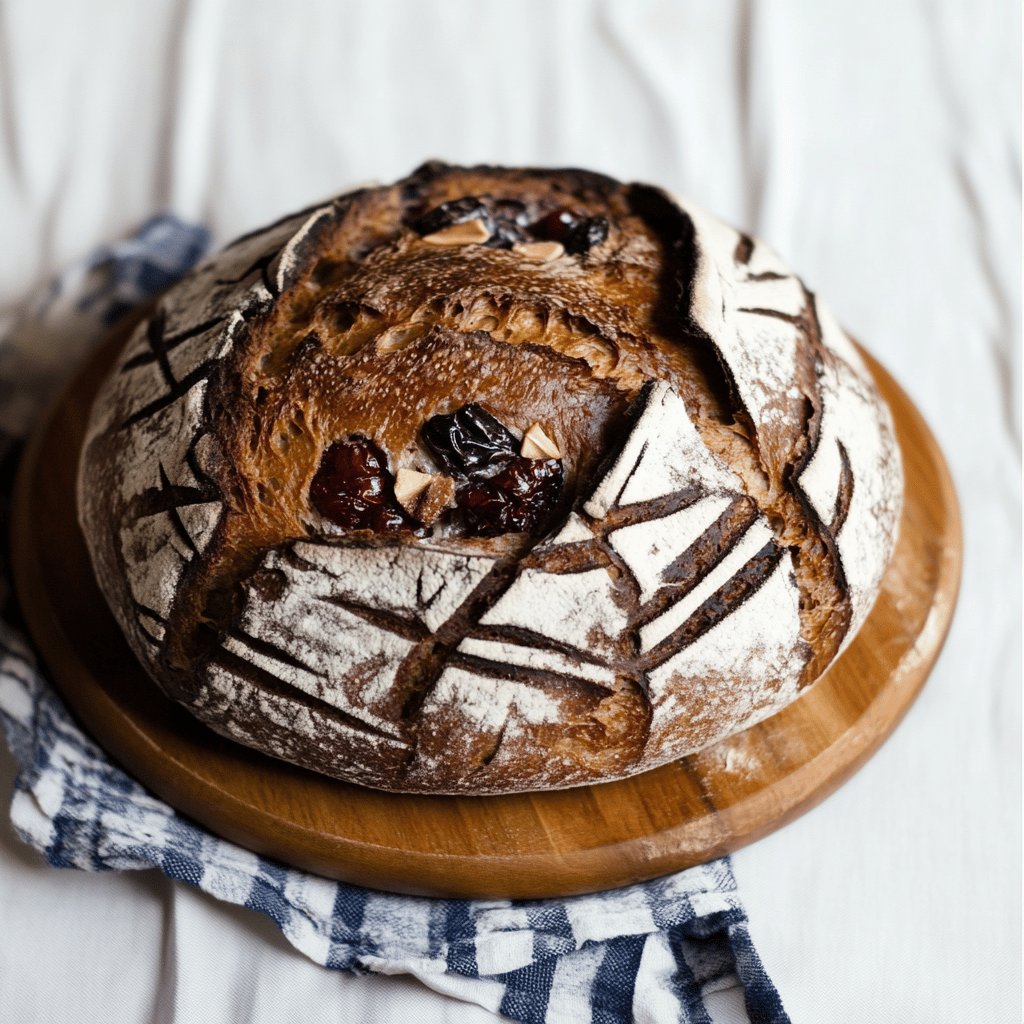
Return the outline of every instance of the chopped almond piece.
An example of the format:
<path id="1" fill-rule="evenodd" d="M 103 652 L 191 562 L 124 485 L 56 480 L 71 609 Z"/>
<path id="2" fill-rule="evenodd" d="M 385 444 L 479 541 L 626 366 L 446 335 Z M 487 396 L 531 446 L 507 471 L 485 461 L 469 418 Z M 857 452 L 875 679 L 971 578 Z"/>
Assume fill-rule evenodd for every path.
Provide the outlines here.
<path id="1" fill-rule="evenodd" d="M 423 241 L 430 244 L 440 246 L 458 246 L 486 242 L 490 237 L 490 232 L 482 219 L 475 219 L 452 225 L 434 233 L 424 236 Z"/>
<path id="2" fill-rule="evenodd" d="M 517 254 L 531 260 L 542 262 L 550 262 L 564 255 L 565 249 L 561 242 L 554 241 L 537 241 L 539 242 L 520 243 L 513 246 L 513 251 Z"/>
<path id="3" fill-rule="evenodd" d="M 539 423 L 533 423 L 523 437 L 520 453 L 523 457 L 531 459 L 561 459 L 562 455 L 556 444 L 546 434 Z"/>
<path id="4" fill-rule="evenodd" d="M 398 501 L 408 512 L 412 513 L 416 504 L 416 500 L 430 485 L 433 479 L 432 475 L 404 468 L 399 468 L 395 477 L 394 486 L 395 495 Z"/>
<path id="5" fill-rule="evenodd" d="M 450 502 L 454 496 L 455 488 L 454 481 L 449 477 L 441 475 L 434 475 L 404 468 L 400 468 L 396 474 L 394 486 L 396 498 L 409 514 L 426 525 L 430 525 Z"/>

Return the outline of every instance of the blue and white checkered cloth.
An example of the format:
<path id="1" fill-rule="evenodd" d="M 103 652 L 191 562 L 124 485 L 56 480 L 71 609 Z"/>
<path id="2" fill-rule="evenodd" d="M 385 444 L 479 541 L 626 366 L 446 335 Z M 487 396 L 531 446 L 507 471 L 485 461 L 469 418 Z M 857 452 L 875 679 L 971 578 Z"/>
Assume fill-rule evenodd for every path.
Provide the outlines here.
<path id="1" fill-rule="evenodd" d="M 733 1022 L 740 1003 L 753 1024 L 782 1024 L 789 1019 L 754 950 L 728 858 L 641 885 L 587 896 L 545 901 L 475 901 L 417 898 L 374 891 L 293 870 L 217 838 L 179 815 L 118 768 L 81 732 L 44 676 L 19 628 L 6 565 L 0 562 L 0 719 L 19 768 L 10 812 L 15 831 L 53 866 L 91 870 L 157 869 L 223 900 L 268 914 L 296 949 L 328 968 L 414 975 L 429 987 L 524 1022 L 687 1022 L 713 1024 L 724 1006 Z M 101 249 L 49 287 L 0 343 L 0 519 L 5 537 L 10 486 L 20 443 L 54 384 L 112 322 L 184 273 L 207 248 L 207 232 L 163 215 L 147 222 L 132 238 Z"/>

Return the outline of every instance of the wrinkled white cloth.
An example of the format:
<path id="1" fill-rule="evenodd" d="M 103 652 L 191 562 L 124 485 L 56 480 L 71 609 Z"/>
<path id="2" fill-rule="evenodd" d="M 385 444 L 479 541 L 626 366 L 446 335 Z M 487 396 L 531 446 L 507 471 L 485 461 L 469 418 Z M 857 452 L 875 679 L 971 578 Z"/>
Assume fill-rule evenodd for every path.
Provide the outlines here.
<path id="1" fill-rule="evenodd" d="M 892 739 L 846 786 L 811 813 L 733 857 L 756 946 L 794 1021 L 872 1024 L 1017 1020 L 1020 994 L 1020 542 L 1020 212 L 1019 11 L 1010 1 L 763 0 L 558 0 L 324 0 L 285 5 L 254 1 L 7 0 L 0 13 L 0 320 L 14 317 L 16 300 L 102 239 L 118 237 L 162 207 L 211 225 L 219 242 L 360 179 L 393 179 L 432 154 L 456 161 L 575 164 L 665 185 L 771 242 L 901 381 L 929 420 L 951 463 L 963 506 L 967 557 L 961 600 L 946 650 L 922 695 Z M 495 1018 L 399 978 L 352 978 L 327 972 L 295 954 L 264 920 L 148 874 L 92 876 L 51 871 L 20 846 L 3 827 L 0 837 L 0 1019 L 22 1021 L 360 1021 L 479 1022 Z M 8 789 L 14 766 L 1 756 L 0 781 Z"/>

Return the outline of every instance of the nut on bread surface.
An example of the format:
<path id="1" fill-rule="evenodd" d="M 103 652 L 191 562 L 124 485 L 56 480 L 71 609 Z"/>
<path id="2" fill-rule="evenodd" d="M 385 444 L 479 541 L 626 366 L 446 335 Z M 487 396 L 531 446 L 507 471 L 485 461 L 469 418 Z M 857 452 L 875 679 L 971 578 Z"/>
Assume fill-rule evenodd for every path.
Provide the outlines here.
<path id="1" fill-rule="evenodd" d="M 132 335 L 95 400 L 80 463 L 77 508 L 98 581 L 132 648 L 161 689 L 214 730 L 271 755 L 359 784 L 403 792 L 487 794 L 575 786 L 628 776 L 698 750 L 777 711 L 817 679 L 854 635 L 874 601 L 897 534 L 904 482 L 891 419 L 857 350 L 829 311 L 767 246 L 657 188 L 579 170 L 459 167 L 431 161 L 394 185 L 355 190 L 236 240 L 170 289 Z"/>

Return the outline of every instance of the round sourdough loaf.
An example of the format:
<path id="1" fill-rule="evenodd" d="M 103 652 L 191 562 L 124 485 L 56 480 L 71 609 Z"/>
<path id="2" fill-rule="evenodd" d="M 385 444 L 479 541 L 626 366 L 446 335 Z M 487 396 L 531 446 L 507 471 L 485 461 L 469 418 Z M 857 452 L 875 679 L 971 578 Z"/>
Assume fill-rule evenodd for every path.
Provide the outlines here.
<path id="1" fill-rule="evenodd" d="M 655 188 L 583 171 L 455 167 L 432 161 L 395 185 L 355 190 L 234 241 L 170 290 L 132 336 L 95 401 L 80 464 L 78 512 L 101 587 L 132 648 L 162 689 L 217 732 L 320 773 L 393 791 L 482 794 L 566 787 L 629 776 L 707 746 L 788 704 L 826 669 L 867 616 L 896 537 L 903 481 L 890 416 L 854 346 L 827 309 L 768 247 Z"/>

